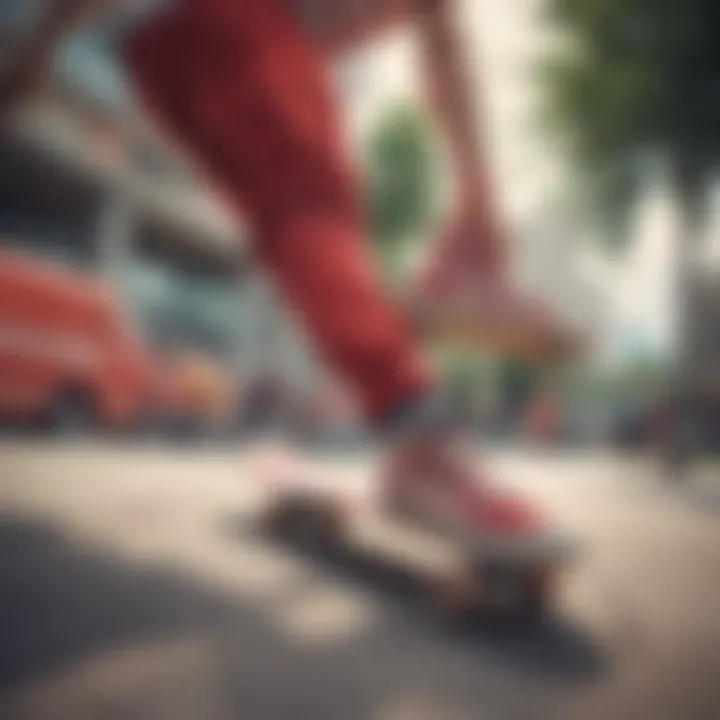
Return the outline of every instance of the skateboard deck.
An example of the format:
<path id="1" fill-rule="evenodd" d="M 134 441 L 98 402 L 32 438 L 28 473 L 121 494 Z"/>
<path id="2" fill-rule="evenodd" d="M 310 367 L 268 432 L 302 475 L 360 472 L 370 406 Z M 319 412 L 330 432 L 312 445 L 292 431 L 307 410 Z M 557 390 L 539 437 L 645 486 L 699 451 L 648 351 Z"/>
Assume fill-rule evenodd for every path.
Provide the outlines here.
<path id="1" fill-rule="evenodd" d="M 475 531 L 471 534 L 427 528 L 382 511 L 379 482 L 342 477 L 330 466 L 295 459 L 279 454 L 257 468 L 264 495 L 259 511 L 262 527 L 287 540 L 344 549 L 399 564 L 423 579 L 434 605 L 446 615 L 458 619 L 482 608 L 541 613 L 552 598 L 559 575 L 575 554 L 575 544 L 570 538 L 555 531 L 518 535 Z"/>

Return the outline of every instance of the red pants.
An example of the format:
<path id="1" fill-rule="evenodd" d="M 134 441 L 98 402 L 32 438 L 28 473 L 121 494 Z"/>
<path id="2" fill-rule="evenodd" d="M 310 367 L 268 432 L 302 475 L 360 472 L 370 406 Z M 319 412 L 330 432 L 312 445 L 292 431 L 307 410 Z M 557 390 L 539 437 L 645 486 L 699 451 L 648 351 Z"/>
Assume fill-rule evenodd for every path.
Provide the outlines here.
<path id="1" fill-rule="evenodd" d="M 174 136 L 185 151 L 198 162 L 233 208 L 249 220 L 254 232 L 253 249 L 307 329 L 321 355 L 356 389 L 371 419 L 379 418 L 428 387 L 429 376 L 408 328 L 382 292 L 367 243 L 353 177 L 343 152 L 340 129 L 326 64 L 287 11 L 284 0 L 180 0 L 175 10 L 150 22 L 129 41 L 128 59 L 139 93 L 162 126 Z"/>

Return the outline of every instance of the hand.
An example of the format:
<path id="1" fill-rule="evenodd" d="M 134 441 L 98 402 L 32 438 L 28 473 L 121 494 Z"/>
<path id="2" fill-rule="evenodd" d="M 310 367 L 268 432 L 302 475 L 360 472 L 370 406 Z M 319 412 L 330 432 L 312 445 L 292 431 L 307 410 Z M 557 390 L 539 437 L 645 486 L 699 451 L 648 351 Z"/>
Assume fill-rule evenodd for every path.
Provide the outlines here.
<path id="1" fill-rule="evenodd" d="M 489 222 L 485 213 L 479 212 L 477 208 L 467 207 L 458 213 L 441 236 L 435 240 L 429 260 L 423 273 L 423 283 L 438 289 L 448 286 L 457 286 L 461 278 L 467 277 L 476 285 L 479 281 L 494 282 L 502 280 L 505 273 L 505 240 L 503 234 Z"/>
<path id="2" fill-rule="evenodd" d="M 474 206 L 465 206 L 461 208 L 440 239 L 441 246 L 452 255 L 456 262 L 463 265 L 473 274 L 482 274 L 497 280 L 504 273 L 507 240 L 498 223 L 494 221 L 489 213 L 479 203 Z"/>

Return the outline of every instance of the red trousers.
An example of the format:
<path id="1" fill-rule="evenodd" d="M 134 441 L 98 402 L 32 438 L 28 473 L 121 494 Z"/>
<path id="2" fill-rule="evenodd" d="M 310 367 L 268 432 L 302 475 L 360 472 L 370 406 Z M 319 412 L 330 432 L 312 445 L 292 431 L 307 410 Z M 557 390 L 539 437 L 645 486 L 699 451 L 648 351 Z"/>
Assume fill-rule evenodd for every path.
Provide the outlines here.
<path id="1" fill-rule="evenodd" d="M 157 120 L 204 171 L 233 208 L 251 223 L 253 250 L 307 330 L 318 351 L 357 392 L 371 419 L 378 419 L 427 388 L 430 376 L 408 327 L 382 291 L 368 244 L 354 179 L 345 156 L 328 65 L 287 10 L 284 0 L 178 0 L 174 9 L 138 30 L 128 43 L 128 60 L 138 92 Z"/>

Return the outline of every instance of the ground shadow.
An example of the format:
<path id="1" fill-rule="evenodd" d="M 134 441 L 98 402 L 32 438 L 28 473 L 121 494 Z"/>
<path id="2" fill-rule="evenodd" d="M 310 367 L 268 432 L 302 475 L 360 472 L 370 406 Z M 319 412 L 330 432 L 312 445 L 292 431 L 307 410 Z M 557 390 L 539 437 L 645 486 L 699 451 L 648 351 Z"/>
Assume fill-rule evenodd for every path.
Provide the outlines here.
<path id="1" fill-rule="evenodd" d="M 71 542 L 55 528 L 17 518 L 0 517 L 0 692 L 97 652 L 131 644 L 136 641 L 158 639 L 199 629 L 211 630 L 231 618 L 237 610 L 233 605 L 183 581 L 170 570 L 128 568 L 115 559 Z"/>
<path id="2" fill-rule="evenodd" d="M 493 720 L 537 716 L 538 699 L 518 680 L 504 676 L 500 683 L 494 659 L 480 664 L 446 645 L 423 640 L 418 651 L 414 633 L 398 633 L 391 611 L 359 634 L 343 636 L 317 647 L 309 646 L 279 630 L 263 603 L 243 602 L 170 567 L 120 561 L 115 555 L 72 541 L 57 528 L 23 518 L 3 516 L 0 521 L 0 716 L 5 720 L 82 720 L 93 718 L 120 720 L 176 720 L 179 716 L 218 720 L 246 717 L 256 720 L 337 720 L 360 720 L 379 717 L 400 698 L 419 695 L 444 707 L 446 702 L 462 709 L 462 717 L 484 716 Z M 211 654 L 200 679 L 194 671 L 163 679 L 165 695 L 159 700 L 157 683 L 150 678 L 107 695 L 100 706 L 93 698 L 65 713 L 15 713 L 13 699 L 17 692 L 47 687 L 48 678 L 61 677 L 79 666 L 103 665 L 103 659 L 127 646 L 141 650 L 181 642 L 188 637 L 201 638 Z M 397 575 L 374 576 L 379 586 L 409 597 L 409 589 Z M 211 695 L 212 704 L 196 711 L 178 710 L 177 703 L 195 702 L 201 694 Z M 505 642 L 490 654 L 511 653 Z M 535 708 L 530 715 L 518 714 L 518 706 Z M 167 705 L 167 697 L 174 698 L 175 706 Z M 523 653 L 514 650 L 514 662 Z M 362 563 L 355 567 L 362 574 Z"/>
<path id="3" fill-rule="evenodd" d="M 232 516 L 227 522 L 227 531 L 238 540 L 269 542 L 287 552 L 309 561 L 322 570 L 351 583 L 370 589 L 385 600 L 400 606 L 404 617 L 417 624 L 416 631 L 442 633 L 444 641 L 455 643 L 472 650 L 482 658 L 543 682 L 556 682 L 564 685 L 590 682 L 601 676 L 606 669 L 609 659 L 598 643 L 568 619 L 550 614 L 542 622 L 522 625 L 495 617 L 479 616 L 461 628 L 448 627 L 437 618 L 427 603 L 426 580 L 400 563 L 341 544 L 293 543 L 261 529 L 251 516 Z"/>

